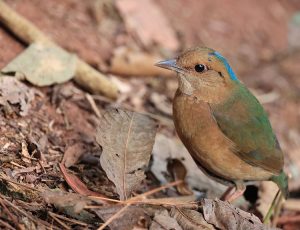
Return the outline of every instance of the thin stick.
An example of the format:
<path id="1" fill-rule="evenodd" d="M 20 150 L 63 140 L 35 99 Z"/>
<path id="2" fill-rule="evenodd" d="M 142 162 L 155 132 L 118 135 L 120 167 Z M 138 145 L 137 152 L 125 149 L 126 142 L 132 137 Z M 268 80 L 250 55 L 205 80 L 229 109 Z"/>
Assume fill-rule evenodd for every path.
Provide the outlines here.
<path id="1" fill-rule="evenodd" d="M 122 203 L 122 204 L 125 202 L 118 200 L 109 198 L 96 196 L 89 196 L 87 197 L 93 200 L 100 200 L 109 201 L 115 203 Z"/>
<path id="2" fill-rule="evenodd" d="M 269 222 L 272 215 L 273 209 L 274 211 L 274 205 L 279 201 L 277 201 L 280 196 L 281 191 L 279 190 L 278 190 L 274 198 L 268 211 L 266 215 L 263 220 L 264 225 L 265 224 L 269 224 L 267 223 Z"/>
<path id="3" fill-rule="evenodd" d="M 34 191 L 41 192 L 41 191 L 35 188 L 29 186 L 25 184 L 20 183 L 9 179 L 7 178 L 2 177 L 2 175 L 0 175 L 0 179 L 4 180 L 11 183 L 18 185 L 23 187 Z"/>
<path id="4" fill-rule="evenodd" d="M 40 160 L 39 159 L 29 156 L 23 155 L 21 156 L 30 160 L 36 161 Z"/>
<path id="5" fill-rule="evenodd" d="M 49 214 L 52 213 L 50 214 L 58 218 L 62 219 L 66 221 L 70 221 L 69 222 L 83 226 L 88 226 L 88 224 L 82 222 L 77 220 L 71 219 L 61 215 L 54 213 L 49 211 Z"/>
<path id="6" fill-rule="evenodd" d="M 163 186 L 156 188 L 144 193 L 138 195 L 129 199 L 124 201 L 107 198 L 103 197 L 91 196 L 88 197 L 94 200 L 101 200 L 110 201 L 116 203 L 124 204 L 135 203 L 137 199 L 138 200 L 142 198 L 144 198 L 155 193 L 170 187 L 176 186 L 177 185 L 183 183 L 183 181 L 182 180 L 178 180 L 167 184 Z"/>
<path id="7" fill-rule="evenodd" d="M 14 230 L 16 229 L 12 227 L 12 226 L 5 222 L 0 219 L 0 224 L 1 224 L 7 228 L 5 229 L 9 229 Z"/>
<path id="8" fill-rule="evenodd" d="M 3 200 L 3 198 L 1 198 L 0 201 L 1 204 L 5 213 L 8 215 L 11 220 L 15 225 L 16 227 L 17 225 L 17 229 L 21 229 L 20 225 L 19 225 L 18 221 L 15 216 L 11 213 L 4 203 Z"/>
<path id="9" fill-rule="evenodd" d="M 278 202 L 275 208 L 274 209 L 274 214 L 272 223 L 271 227 L 276 227 L 278 220 L 279 215 L 283 205 L 283 195 L 280 191 L 279 199 L 278 197 Z"/>
<path id="10" fill-rule="evenodd" d="M 182 180 L 178 180 L 167 184 L 158 188 L 153 189 L 149 191 L 134 197 L 124 201 L 120 201 L 126 204 L 126 206 L 125 206 L 108 219 L 105 223 L 98 228 L 98 230 L 102 230 L 107 226 L 114 220 L 120 216 L 127 208 L 142 198 L 142 199 L 148 196 L 158 192 L 167 188 L 175 186 L 184 182 Z"/>
<path id="11" fill-rule="evenodd" d="M 109 225 L 112 221 L 120 216 L 130 205 L 131 204 L 125 204 L 127 205 L 122 208 L 108 219 L 104 224 L 100 226 L 97 230 L 102 230 Z"/>
<path id="12" fill-rule="evenodd" d="M 163 190 L 169 188 L 169 187 L 173 187 L 182 183 L 184 182 L 182 180 L 178 180 L 173 182 L 172 182 L 165 185 L 151 190 L 147 192 L 143 193 L 139 195 L 129 199 L 124 202 L 127 203 L 131 203 L 129 202 L 134 201 L 138 199 L 147 197 L 148 196 Z"/>
<path id="13" fill-rule="evenodd" d="M 31 215 L 30 215 L 23 210 L 19 208 L 9 201 L 5 199 L 4 198 L 0 193 L 0 196 L 5 203 L 14 209 L 22 214 L 35 223 L 38 223 L 39 221 L 40 220 L 37 220 Z M 41 222 L 41 220 L 40 223 L 43 223 L 45 227 L 47 227 L 49 229 L 54 229 L 49 227 L 47 222 Z"/>
<path id="14" fill-rule="evenodd" d="M 58 46 L 54 42 L 49 39 L 46 35 L 33 24 L 10 8 L 3 0 L 0 0 L 0 21 L 8 28 L 17 36 L 23 41 L 29 44 L 34 42 L 38 42 L 46 44 Z M 79 58 L 78 59 L 76 69 L 76 75 L 74 79 L 76 82 L 92 92 L 102 94 L 112 99 L 116 99 L 118 95 L 118 90 L 117 86 L 104 75 L 89 65 Z"/>
<path id="15" fill-rule="evenodd" d="M 156 199 L 152 199 L 150 200 L 143 200 L 139 201 L 139 200 L 130 202 L 130 205 L 140 205 L 138 204 L 147 205 L 162 206 L 166 207 L 170 207 L 170 208 L 174 207 L 187 208 L 194 209 L 198 207 L 197 203 L 193 202 L 185 202 L 179 203 L 165 202 L 159 200 L 159 198 L 157 202 Z M 86 208 L 84 209 L 96 209 L 103 208 L 103 206 L 97 205 L 88 205 L 84 207 Z"/>
<path id="16" fill-rule="evenodd" d="M 102 117 L 100 112 L 93 98 L 90 94 L 86 93 L 85 95 L 93 110 L 97 117 L 100 118 Z"/>
<path id="17" fill-rule="evenodd" d="M 12 161 L 9 163 L 20 168 L 26 168 L 26 167 L 19 164 L 15 162 Z"/>
<path id="18" fill-rule="evenodd" d="M 42 164 L 41 160 L 38 160 L 38 162 L 44 173 L 45 175 L 47 173 L 43 165 Z"/>
<path id="19" fill-rule="evenodd" d="M 72 229 L 60 220 L 54 215 L 52 214 L 54 213 L 49 212 L 49 215 L 57 222 L 66 229 L 68 230 Z"/>

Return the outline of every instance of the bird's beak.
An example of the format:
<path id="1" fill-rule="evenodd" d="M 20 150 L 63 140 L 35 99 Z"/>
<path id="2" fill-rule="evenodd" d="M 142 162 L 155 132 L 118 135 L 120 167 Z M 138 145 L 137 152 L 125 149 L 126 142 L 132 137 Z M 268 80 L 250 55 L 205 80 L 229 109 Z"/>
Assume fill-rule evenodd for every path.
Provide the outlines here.
<path id="1" fill-rule="evenodd" d="M 156 66 L 167 69 L 175 71 L 179 73 L 183 73 L 185 71 L 182 68 L 178 67 L 176 63 L 176 59 L 171 59 L 167 60 L 161 61 L 155 64 L 155 66 Z"/>

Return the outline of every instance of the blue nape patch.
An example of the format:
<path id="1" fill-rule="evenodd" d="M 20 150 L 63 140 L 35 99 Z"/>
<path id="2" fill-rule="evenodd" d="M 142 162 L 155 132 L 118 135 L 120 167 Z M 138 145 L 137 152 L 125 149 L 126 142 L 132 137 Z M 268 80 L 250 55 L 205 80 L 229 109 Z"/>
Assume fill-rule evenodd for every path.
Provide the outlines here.
<path id="1" fill-rule="evenodd" d="M 236 75 L 235 74 L 227 61 L 219 52 L 216 51 L 210 54 L 213 55 L 217 57 L 225 66 L 231 79 L 235 81 L 239 80 L 238 79 Z"/>

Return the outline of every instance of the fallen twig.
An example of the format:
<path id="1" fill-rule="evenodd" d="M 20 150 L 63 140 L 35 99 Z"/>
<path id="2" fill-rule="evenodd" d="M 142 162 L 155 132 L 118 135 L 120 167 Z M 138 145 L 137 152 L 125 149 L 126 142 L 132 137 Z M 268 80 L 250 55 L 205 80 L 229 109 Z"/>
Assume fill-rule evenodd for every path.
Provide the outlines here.
<path id="1" fill-rule="evenodd" d="M 16 185 L 23 187 L 27 189 L 39 192 L 41 192 L 40 190 L 29 186 L 30 185 L 23 184 L 12 180 L 7 178 L 4 178 L 0 173 L 0 179 Z"/>
<path id="2" fill-rule="evenodd" d="M 57 46 L 54 42 L 50 40 L 47 36 L 34 25 L 26 19 L 14 11 L 2 0 L 0 0 L 0 21 L 8 28 L 17 36 L 23 41 L 29 44 L 34 42 L 38 42 L 51 45 Z M 98 94 L 102 94 L 110 98 L 115 99 L 117 98 L 118 92 L 117 86 L 109 80 L 106 76 L 99 72 L 95 69 L 79 58 L 78 59 L 76 70 L 76 75 L 74 79 L 78 84 L 92 92 Z"/>
<path id="3" fill-rule="evenodd" d="M 71 219 L 61 215 L 59 215 L 55 213 L 49 211 L 49 214 L 56 217 L 60 219 L 62 219 L 66 221 L 70 222 L 74 224 L 77 224 L 83 226 L 88 226 L 88 224 L 82 222 L 77 220 Z"/>
<path id="4" fill-rule="evenodd" d="M 94 99 L 93 98 L 90 94 L 87 93 L 85 94 L 86 98 L 90 104 L 91 106 L 91 107 L 98 118 L 101 119 L 101 117 L 102 117 L 100 112 L 99 109 L 98 109 Z"/>
<path id="5" fill-rule="evenodd" d="M 18 221 L 15 216 L 11 213 L 2 200 L 3 199 L 0 199 L 0 203 L 3 208 L 3 211 L 9 216 L 10 220 L 14 223 L 17 228 L 18 229 L 22 229 L 18 222 Z"/>
<path id="6" fill-rule="evenodd" d="M 48 229 L 58 229 L 58 228 L 51 226 L 50 225 L 50 224 L 44 221 L 42 221 L 38 219 L 30 214 L 29 214 L 25 211 L 21 209 L 15 205 L 11 202 L 6 199 L 5 198 L 5 197 L 0 194 L 0 198 L 2 198 L 2 201 L 8 206 L 9 206 L 18 212 L 25 216 L 32 221 L 37 224 L 43 225 Z"/>
<path id="7" fill-rule="evenodd" d="M 49 214 L 53 219 L 54 220 L 58 223 L 63 227 L 68 230 L 70 229 L 72 229 L 60 220 L 54 215 L 53 214 L 52 212 L 49 212 Z"/>
<path id="8" fill-rule="evenodd" d="M 10 229 L 14 230 L 16 229 L 12 227 L 12 226 L 5 222 L 0 219 L 0 224 L 4 226 L 5 227 L 7 228 L 5 229 Z"/>
<path id="9" fill-rule="evenodd" d="M 119 216 L 125 211 L 127 210 L 127 208 L 131 205 L 129 204 L 128 204 L 122 208 L 108 219 L 107 221 L 98 228 L 98 230 L 102 230 L 107 226 L 115 219 Z"/>
<path id="10" fill-rule="evenodd" d="M 98 228 L 98 230 L 102 230 L 107 226 L 114 220 L 120 216 L 123 212 L 127 210 L 127 208 L 136 203 L 142 200 L 146 199 L 147 196 L 151 195 L 167 188 L 175 186 L 184 182 L 180 180 L 178 181 L 172 182 L 165 185 L 151 190 L 147 192 L 143 193 L 124 201 L 120 201 L 120 203 L 122 203 L 126 205 L 122 208 L 112 216 L 102 225 Z M 103 198 L 93 197 L 94 198 L 98 199 L 102 199 Z M 158 203 L 155 203 L 155 205 L 158 205 Z"/>

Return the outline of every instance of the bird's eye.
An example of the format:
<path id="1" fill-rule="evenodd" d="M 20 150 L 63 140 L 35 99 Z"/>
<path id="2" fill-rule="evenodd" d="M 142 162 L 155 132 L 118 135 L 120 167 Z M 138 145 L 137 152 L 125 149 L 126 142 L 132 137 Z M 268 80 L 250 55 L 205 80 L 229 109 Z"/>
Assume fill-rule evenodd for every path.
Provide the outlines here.
<path id="1" fill-rule="evenodd" d="M 196 64 L 198 65 L 194 65 L 196 66 L 194 67 L 196 72 L 202 72 L 206 70 L 207 69 L 205 65 L 201 64 Z"/>

